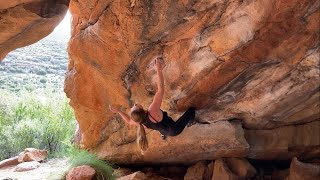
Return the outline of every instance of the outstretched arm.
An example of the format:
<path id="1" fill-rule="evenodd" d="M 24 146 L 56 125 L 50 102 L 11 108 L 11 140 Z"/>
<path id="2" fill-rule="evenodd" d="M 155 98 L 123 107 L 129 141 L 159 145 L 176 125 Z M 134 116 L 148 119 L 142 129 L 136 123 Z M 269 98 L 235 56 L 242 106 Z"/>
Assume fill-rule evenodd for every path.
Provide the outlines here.
<path id="1" fill-rule="evenodd" d="M 110 105 L 109 104 L 109 109 L 114 113 L 115 113 L 119 114 L 124 121 L 129 124 L 136 125 L 136 123 L 132 120 L 131 120 L 130 116 L 118 109 L 113 107 Z"/>
<path id="2" fill-rule="evenodd" d="M 160 110 L 161 105 L 164 93 L 164 79 L 162 71 L 162 63 L 158 57 L 155 61 L 155 63 L 157 71 L 157 91 L 155 95 L 152 103 L 151 104 L 149 108 L 152 109 L 158 109 Z"/>

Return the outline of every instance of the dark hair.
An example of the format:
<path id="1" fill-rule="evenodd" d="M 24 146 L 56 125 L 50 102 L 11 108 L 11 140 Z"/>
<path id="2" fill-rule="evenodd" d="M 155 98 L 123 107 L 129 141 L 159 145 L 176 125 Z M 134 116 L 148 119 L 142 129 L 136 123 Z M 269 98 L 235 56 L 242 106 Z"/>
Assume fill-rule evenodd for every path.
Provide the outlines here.
<path id="1" fill-rule="evenodd" d="M 139 147 L 142 151 L 143 152 L 147 150 L 148 148 L 148 143 L 145 130 L 143 125 L 141 124 L 145 121 L 147 114 L 144 110 L 144 109 L 141 108 L 141 109 L 131 112 L 131 114 L 132 120 L 139 124 L 139 126 L 137 132 L 137 143 Z"/>

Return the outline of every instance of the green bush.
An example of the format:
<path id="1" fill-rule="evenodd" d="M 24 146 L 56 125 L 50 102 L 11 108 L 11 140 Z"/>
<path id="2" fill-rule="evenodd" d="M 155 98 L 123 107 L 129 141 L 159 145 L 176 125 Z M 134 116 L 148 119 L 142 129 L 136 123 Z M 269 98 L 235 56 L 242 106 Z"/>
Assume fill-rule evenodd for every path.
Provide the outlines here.
<path id="1" fill-rule="evenodd" d="M 40 79 L 40 83 L 46 83 L 48 81 L 45 79 Z"/>
<path id="2" fill-rule="evenodd" d="M 62 92 L 52 93 L 51 89 L 47 89 L 42 91 L 21 91 L 17 94 L 3 90 L 0 90 L 0 96 L 2 101 L 0 103 L 0 160 L 8 158 L 16 155 L 28 147 L 31 147 L 41 149 L 45 149 L 49 151 L 49 157 L 58 157 L 63 155 L 74 132 L 76 122 L 72 110 L 68 104 L 68 100 Z"/>
<path id="3" fill-rule="evenodd" d="M 47 72 L 43 70 L 40 70 L 35 73 L 38 75 L 39 75 L 43 76 L 47 74 Z"/>

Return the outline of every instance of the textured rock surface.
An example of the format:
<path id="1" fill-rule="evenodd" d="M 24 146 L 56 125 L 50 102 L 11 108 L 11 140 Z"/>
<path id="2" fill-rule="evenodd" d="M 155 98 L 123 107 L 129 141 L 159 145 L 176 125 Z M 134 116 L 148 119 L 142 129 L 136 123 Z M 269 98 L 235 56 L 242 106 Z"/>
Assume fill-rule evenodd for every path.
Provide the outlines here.
<path id="1" fill-rule="evenodd" d="M 116 179 L 119 180 L 147 180 L 151 179 L 156 180 L 169 180 L 171 179 L 161 177 L 156 175 L 150 174 L 146 174 L 142 172 L 138 171 L 138 172 L 133 173 L 129 175 L 118 178 Z"/>
<path id="2" fill-rule="evenodd" d="M 19 164 L 18 157 L 19 156 L 15 156 L 15 157 L 10 158 L 0 161 L 0 168 L 5 168 L 5 167 Z"/>
<path id="3" fill-rule="evenodd" d="M 93 179 L 93 178 L 96 173 L 95 169 L 87 165 L 83 165 L 71 169 L 68 173 L 66 177 L 66 180 L 89 180 Z"/>
<path id="4" fill-rule="evenodd" d="M 207 164 L 205 162 L 201 161 L 196 164 L 188 168 L 186 175 L 184 176 L 184 180 L 207 180 L 203 177 L 205 177 L 205 173 L 207 172 Z"/>
<path id="5" fill-rule="evenodd" d="M 44 160 L 48 155 L 48 154 L 47 150 L 41 150 L 33 148 L 27 148 L 22 152 L 20 153 L 18 159 L 19 163 L 23 162 L 34 161 L 40 162 Z"/>
<path id="6" fill-rule="evenodd" d="M 146 162 L 152 164 L 167 163 L 192 164 L 204 159 L 213 159 L 221 157 L 243 157 L 247 155 L 249 147 L 244 138 L 243 131 L 240 123 L 234 122 L 222 121 L 217 123 L 202 125 L 197 124 L 185 129 L 179 136 L 169 137 L 165 140 L 162 140 L 159 132 L 155 131 L 150 131 L 147 136 L 149 143 L 149 149 L 142 155 L 136 144 L 135 138 L 135 134 L 121 134 L 129 131 L 120 131 L 110 138 L 110 141 L 116 144 L 104 143 L 97 147 L 96 150 L 100 155 L 112 161 L 124 164 L 141 163 Z M 114 145 L 121 142 L 121 138 L 131 138 L 131 142 L 129 143 L 117 146 L 117 148 L 113 150 Z"/>
<path id="7" fill-rule="evenodd" d="M 213 159 L 221 157 L 242 157 L 248 155 L 252 158 L 265 159 L 281 158 L 290 159 L 293 155 L 310 157 L 319 156 L 319 136 L 314 135 L 319 132 L 319 80 L 319 23 L 320 3 L 316 0 L 237 0 L 190 1 L 182 0 L 161 1 L 83 0 L 70 0 L 70 9 L 72 16 L 72 37 L 69 43 L 69 64 L 65 82 L 65 91 L 71 100 L 79 126 L 79 136 L 81 147 L 96 151 L 100 157 L 124 164 L 137 163 L 184 163 L 191 164 L 204 159 Z M 160 54 L 164 56 L 166 65 L 163 71 L 166 83 L 163 107 L 172 117 L 177 118 L 187 107 L 194 106 L 198 108 L 197 114 L 198 120 L 206 124 L 198 124 L 186 129 L 180 136 L 164 141 L 160 139 L 159 133 L 148 130 L 150 149 L 142 156 L 136 145 L 136 128 L 125 125 L 120 118 L 112 114 L 107 108 L 110 104 L 120 105 L 124 109 L 129 108 L 135 101 L 147 107 L 151 101 L 155 92 L 156 74 L 152 66 L 151 59 Z M 50 33 L 62 18 L 68 6 L 68 0 L 15 0 L 0 3 L 0 60 L 13 49 L 35 42 Z M 243 124 L 230 122 L 226 120 L 239 119 Z M 245 140 L 242 127 L 245 127 Z"/>
<path id="8" fill-rule="evenodd" d="M 66 13 L 68 8 L 69 0 L 12 0 L 8 1 L 0 1 L 0 61 L 11 51 L 17 48 L 29 45 L 38 41 L 46 36 L 51 33 L 63 18 Z"/>
<path id="9" fill-rule="evenodd" d="M 220 179 L 227 180 L 232 180 L 241 179 L 241 177 L 236 175 L 236 174 L 231 171 L 228 166 L 224 160 L 225 159 L 219 158 L 221 159 L 217 159 L 214 164 L 214 168 L 213 173 L 212 180 Z"/>
<path id="10" fill-rule="evenodd" d="M 33 180 L 35 179 L 40 180 L 57 179 L 61 179 L 65 174 L 69 167 L 69 164 L 67 159 L 59 159 L 55 158 L 47 161 L 43 163 L 41 163 L 41 166 L 31 171 L 19 172 L 15 172 L 14 170 L 16 166 L 12 166 L 4 168 L 0 168 L 0 178 L 1 180 L 8 179 L 16 179 L 21 180 L 19 179 L 28 180 Z"/>
<path id="11" fill-rule="evenodd" d="M 303 159 L 307 159 L 318 158 L 320 157 L 320 121 L 316 121 L 308 123 L 294 126 L 288 126 L 267 130 L 245 130 L 245 137 L 248 142 L 250 146 L 250 151 L 248 157 L 255 159 L 266 159 L 271 160 L 278 159 L 289 159 L 294 156 L 299 156 Z"/>
<path id="12" fill-rule="evenodd" d="M 219 158 L 221 159 L 217 159 L 214 163 L 214 166 L 212 179 L 216 180 L 217 179 L 231 179 L 229 180 L 236 179 L 249 179 L 254 177 L 257 173 L 255 169 L 246 159 L 242 158 Z"/>
<path id="13" fill-rule="evenodd" d="M 254 177 L 257 173 L 256 169 L 245 159 L 243 158 L 227 158 L 226 160 L 226 164 L 227 164 L 230 170 L 242 178 L 250 178 Z"/>
<path id="14" fill-rule="evenodd" d="M 249 1 L 235 0 L 195 1 L 120 1 L 72 0 L 70 4 L 70 10 L 73 17 L 73 29 L 69 49 L 70 61 L 65 83 L 65 91 L 71 100 L 70 104 L 75 110 L 81 133 L 81 147 L 95 149 L 101 157 L 121 163 L 142 162 L 173 162 L 190 161 L 189 157 L 201 160 L 196 154 L 203 152 L 202 158 L 216 158 L 220 148 L 229 149 L 223 142 L 216 140 L 216 125 L 212 122 L 233 119 L 240 119 L 246 129 L 268 129 L 310 122 L 319 121 L 319 0 L 253 0 Z M 151 150 L 142 157 L 135 144 L 135 127 L 129 127 L 106 109 L 109 104 L 116 104 L 128 109 L 135 101 L 147 107 L 152 100 L 155 90 L 156 75 L 151 63 L 152 58 L 160 54 L 164 56 L 166 65 L 164 69 L 165 83 L 165 95 L 162 107 L 174 117 L 178 117 L 188 106 L 196 106 L 199 110 L 197 114 L 201 122 L 212 123 L 188 129 L 180 136 L 163 142 L 154 131 L 148 133 Z M 220 135 L 230 137 L 231 131 L 227 130 Z M 245 143 L 236 147 L 243 151 Z M 225 149 L 224 153 L 232 155 L 239 153 L 229 152 Z M 200 131 L 201 137 L 194 138 Z M 196 150 L 189 149 L 191 144 Z"/>
<path id="15" fill-rule="evenodd" d="M 320 164 L 318 163 L 316 164 L 306 163 L 299 161 L 296 157 L 294 158 L 293 158 L 290 166 L 290 170 L 289 175 L 286 179 L 287 180 L 307 180 L 320 179 Z"/>
<path id="16" fill-rule="evenodd" d="M 32 170 L 38 168 L 41 164 L 39 162 L 35 161 L 32 161 L 28 162 L 24 162 L 19 164 L 15 167 L 14 171 L 19 172 L 27 171 Z"/>

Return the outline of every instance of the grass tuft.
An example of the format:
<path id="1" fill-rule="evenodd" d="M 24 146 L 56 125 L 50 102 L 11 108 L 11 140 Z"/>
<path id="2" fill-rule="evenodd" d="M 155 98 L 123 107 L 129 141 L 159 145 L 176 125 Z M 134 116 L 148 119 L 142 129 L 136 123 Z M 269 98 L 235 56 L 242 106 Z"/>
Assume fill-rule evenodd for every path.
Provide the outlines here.
<path id="1" fill-rule="evenodd" d="M 96 154 L 94 154 L 82 149 L 72 148 L 69 149 L 69 155 L 70 157 L 69 161 L 70 165 L 70 169 L 74 167 L 76 167 L 84 165 L 88 165 L 95 169 L 97 174 L 97 177 L 95 177 L 99 180 L 111 180 L 115 179 L 111 165 L 104 161 L 98 158 Z"/>

